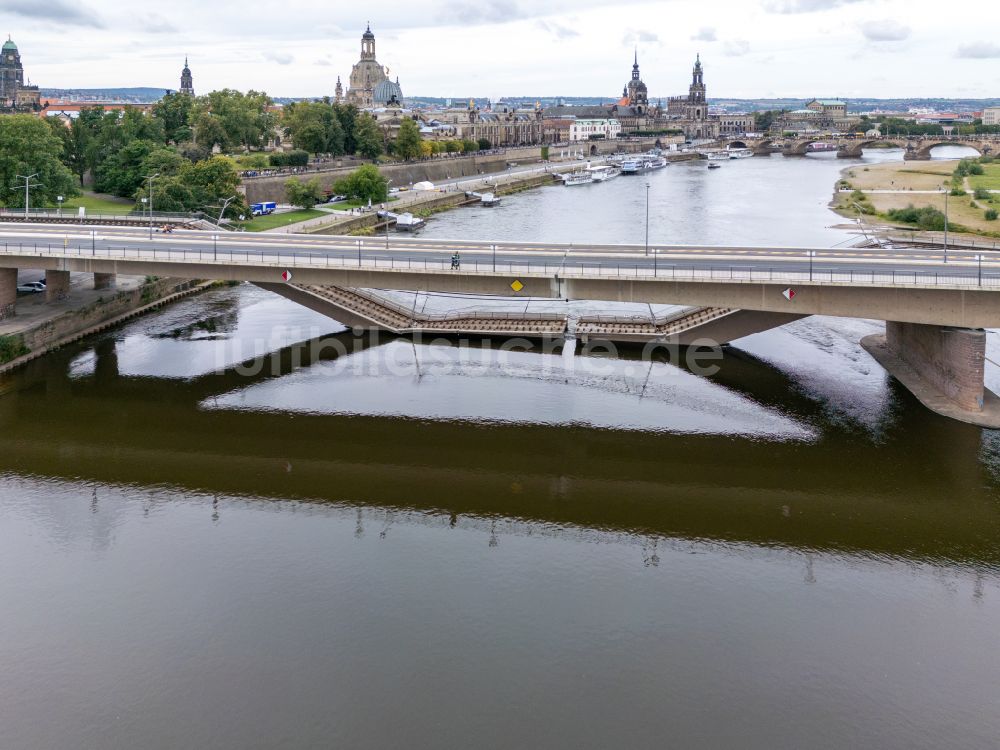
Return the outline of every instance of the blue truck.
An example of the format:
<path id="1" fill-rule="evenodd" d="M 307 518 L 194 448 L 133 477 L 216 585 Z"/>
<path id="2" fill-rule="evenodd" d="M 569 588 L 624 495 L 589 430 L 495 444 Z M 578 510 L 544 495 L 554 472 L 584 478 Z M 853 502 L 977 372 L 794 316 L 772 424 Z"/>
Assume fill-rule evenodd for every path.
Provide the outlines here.
<path id="1" fill-rule="evenodd" d="M 251 204 L 251 212 L 253 216 L 259 216 L 271 214 L 276 210 L 276 202 L 263 202 L 259 203 Z"/>

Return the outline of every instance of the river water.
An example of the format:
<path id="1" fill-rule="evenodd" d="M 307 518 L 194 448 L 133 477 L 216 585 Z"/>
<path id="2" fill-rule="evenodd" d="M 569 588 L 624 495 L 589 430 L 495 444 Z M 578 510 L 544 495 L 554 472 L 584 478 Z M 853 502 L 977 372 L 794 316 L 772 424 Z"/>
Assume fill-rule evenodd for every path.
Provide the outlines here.
<path id="1" fill-rule="evenodd" d="M 1000 435 L 936 417 L 890 379 L 856 344 L 877 322 L 813 318 L 742 340 L 726 350 L 716 373 L 698 375 L 686 362 L 642 361 L 634 351 L 614 357 L 354 336 L 337 324 L 251 286 L 214 290 L 37 361 L 0 383 L 0 748 L 465 748 L 474 747 L 989 748 L 1000 741 Z M 714 172 L 682 163 L 650 176 L 650 235 L 656 241 L 833 245 L 846 239 L 826 205 L 842 161 L 774 158 L 730 162 Z M 434 217 L 428 235 L 641 242 L 645 224 L 645 180 L 602 185 L 547 189 L 508 198 L 501 209 L 466 209 Z"/>

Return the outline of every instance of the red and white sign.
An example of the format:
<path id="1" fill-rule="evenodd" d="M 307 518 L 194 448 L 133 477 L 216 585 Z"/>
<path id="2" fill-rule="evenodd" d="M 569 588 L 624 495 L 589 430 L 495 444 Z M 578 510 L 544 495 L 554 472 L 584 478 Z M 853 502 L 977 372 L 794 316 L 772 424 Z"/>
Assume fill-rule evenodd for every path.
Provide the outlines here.
<path id="1" fill-rule="evenodd" d="M 281 274 L 281 278 L 286 282 L 288 282 L 292 279 L 292 275 L 290 271 L 286 270 Z"/>
<path id="2" fill-rule="evenodd" d="M 787 288 L 781 293 L 785 298 L 790 301 L 796 296 L 796 292 L 791 288 Z"/>

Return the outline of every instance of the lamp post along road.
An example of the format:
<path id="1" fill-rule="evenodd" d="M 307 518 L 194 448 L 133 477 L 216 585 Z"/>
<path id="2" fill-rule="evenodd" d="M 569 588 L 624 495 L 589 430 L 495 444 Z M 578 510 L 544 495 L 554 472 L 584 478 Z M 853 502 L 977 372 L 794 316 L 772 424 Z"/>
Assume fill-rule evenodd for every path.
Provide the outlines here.
<path id="1" fill-rule="evenodd" d="M 238 197 L 235 195 L 231 197 L 224 200 L 217 222 L 217 225 L 221 224 L 225 211 L 230 203 Z"/>
<path id="2" fill-rule="evenodd" d="M 143 177 L 148 183 L 148 199 L 149 221 L 149 239 L 152 240 L 153 228 L 153 204 L 152 183 L 155 178 L 159 177 L 159 173 L 157 173 Z"/>
<path id="3" fill-rule="evenodd" d="M 35 173 L 30 175 L 14 175 L 18 179 L 23 179 L 25 182 L 24 189 L 25 187 L 25 199 L 24 216 L 27 221 L 29 216 L 30 190 L 31 187 L 36 187 L 41 186 L 41 183 L 36 183 L 32 184 L 32 180 L 39 175 Z"/>
<path id="4" fill-rule="evenodd" d="M 945 193 L 945 208 L 944 231 L 944 262 L 947 263 L 948 243 L 948 200 L 950 191 L 946 190 Z"/>
<path id="5" fill-rule="evenodd" d="M 645 184 L 646 191 L 645 214 L 645 255 L 649 256 L 649 196 L 650 182 Z"/>

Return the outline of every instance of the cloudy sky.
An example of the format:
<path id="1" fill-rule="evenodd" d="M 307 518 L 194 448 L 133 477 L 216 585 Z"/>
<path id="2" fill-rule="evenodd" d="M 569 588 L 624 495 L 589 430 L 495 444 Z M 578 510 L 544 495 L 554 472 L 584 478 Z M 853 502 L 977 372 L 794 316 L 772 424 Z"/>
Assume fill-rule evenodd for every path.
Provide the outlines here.
<path id="1" fill-rule="evenodd" d="M 264 90 L 276 96 L 315 96 L 332 93 L 338 73 L 345 79 L 358 56 L 360 34 L 369 20 L 377 37 L 377 58 L 399 76 L 406 94 L 435 96 L 574 95 L 613 96 L 629 78 L 633 46 L 638 47 L 643 76 L 653 97 L 684 92 L 696 51 L 702 54 L 710 97 L 913 96 L 1000 97 L 1000 1 L 968 0 L 955 13 L 939 0 L 665 0 L 654 2 L 591 0 L 381 0 L 369 4 L 312 0 L 172 0 L 168 3 L 124 3 L 119 0 L 0 0 L 0 31 L 9 33 L 20 48 L 27 75 L 41 87 L 176 87 L 185 54 L 189 55 L 197 92 L 226 87 Z"/>

